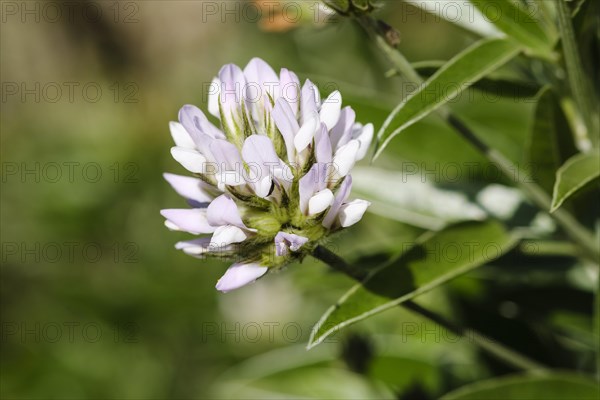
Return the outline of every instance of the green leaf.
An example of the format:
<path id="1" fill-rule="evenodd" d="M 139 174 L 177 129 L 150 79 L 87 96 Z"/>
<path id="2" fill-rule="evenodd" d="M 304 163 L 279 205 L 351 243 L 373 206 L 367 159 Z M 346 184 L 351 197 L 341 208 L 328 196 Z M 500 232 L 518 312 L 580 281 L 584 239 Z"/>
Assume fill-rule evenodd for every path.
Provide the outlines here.
<path id="1" fill-rule="evenodd" d="M 596 150 L 591 152 L 577 155 L 571 158 L 564 164 L 560 167 L 556 174 L 556 181 L 554 187 L 554 191 L 551 208 L 550 212 L 554 212 L 570 197 L 595 181 L 600 177 L 600 154 Z"/>
<path id="2" fill-rule="evenodd" d="M 538 83 L 517 78 L 502 76 L 498 76 L 492 73 L 473 84 L 473 88 L 492 95 L 496 97 L 517 98 L 532 98 L 536 96 L 542 88 Z M 423 77 L 428 78 L 435 74 L 444 64 L 444 61 L 425 61 L 412 64 L 415 69 Z"/>
<path id="3" fill-rule="evenodd" d="M 365 281 L 354 286 L 333 306 L 326 312 L 312 330 L 308 348 L 314 347 L 330 335 L 344 327 L 407 301 L 503 255 L 517 243 L 518 239 L 515 235 L 508 234 L 502 225 L 495 221 L 490 220 L 483 222 L 466 222 L 449 227 L 437 233 L 427 233 L 414 243 L 399 244 L 403 249 L 410 248 L 393 260 L 374 271 Z"/>
<path id="4" fill-rule="evenodd" d="M 406 2 L 427 12 L 447 21 L 470 31 L 484 37 L 497 37 L 502 33 L 477 10 L 473 10 L 472 6 L 467 2 L 458 2 L 454 0 L 422 1 L 424 0 L 403 0 Z"/>
<path id="5" fill-rule="evenodd" d="M 526 166 L 530 169 L 532 176 L 537 183 L 549 193 L 553 190 L 556 172 L 561 165 L 577 152 L 569 124 L 556 97 L 550 89 L 546 87 L 541 91 L 535 113 L 533 126 L 526 156 Z"/>
<path id="6" fill-rule="evenodd" d="M 598 399 L 599 387 L 594 381 L 577 375 L 565 373 L 543 376 L 515 375 L 482 381 L 465 386 L 443 396 L 440 400 L 456 400 L 529 399 L 560 400 L 564 399 L 577 400 L 591 400 Z"/>
<path id="7" fill-rule="evenodd" d="M 470 0 L 487 19 L 506 34 L 513 38 L 536 54 L 547 56 L 551 54 L 554 41 L 544 30 L 541 26 L 539 21 L 533 17 L 535 14 L 536 9 L 528 9 L 509 0 Z"/>
<path id="8" fill-rule="evenodd" d="M 417 90 L 402 101 L 387 119 L 378 134 L 377 143 L 378 148 L 375 157 L 379 155 L 393 137 L 420 120 L 446 103 L 468 87 L 518 54 L 521 48 L 513 41 L 505 39 L 487 39 L 478 42 L 453 58 Z"/>

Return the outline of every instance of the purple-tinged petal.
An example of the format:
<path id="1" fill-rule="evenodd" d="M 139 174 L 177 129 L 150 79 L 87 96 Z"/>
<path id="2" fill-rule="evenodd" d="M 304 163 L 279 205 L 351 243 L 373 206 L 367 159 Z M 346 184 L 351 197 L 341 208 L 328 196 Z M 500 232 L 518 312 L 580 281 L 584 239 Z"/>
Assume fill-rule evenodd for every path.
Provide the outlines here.
<path id="1" fill-rule="evenodd" d="M 278 93 L 279 79 L 277 75 L 270 65 L 260 58 L 253 58 L 244 69 L 244 75 L 248 84 L 253 83 L 257 83 L 264 91 L 269 93 L 272 98 L 275 99 Z"/>
<path id="2" fill-rule="evenodd" d="M 339 91 L 334 91 L 323 103 L 320 110 L 320 118 L 321 122 L 325 124 L 328 130 L 332 129 L 338 122 L 341 112 L 342 101 L 342 97 Z"/>
<path id="3" fill-rule="evenodd" d="M 172 225 L 180 230 L 195 234 L 208 233 L 212 233 L 215 231 L 215 227 L 211 225 L 207 219 L 207 212 L 202 209 L 166 209 L 161 211 L 161 215 L 167 219 Z"/>
<path id="4" fill-rule="evenodd" d="M 224 139 L 225 135 L 211 123 L 207 119 L 203 112 L 196 107 L 191 105 L 186 105 L 180 109 L 179 118 L 183 127 L 188 131 L 196 146 L 207 159 L 213 163 L 214 159 L 210 150 L 210 143 L 215 139 Z"/>
<path id="5" fill-rule="evenodd" d="M 210 149 L 220 169 L 221 168 L 231 170 L 239 169 L 242 164 L 242 160 L 240 156 L 239 152 L 236 146 L 228 141 L 224 140 L 217 139 L 212 141 L 210 145 Z"/>
<path id="6" fill-rule="evenodd" d="M 346 107 L 341 110 L 340 116 L 338 122 L 331 130 L 330 136 L 331 138 L 332 147 L 334 151 L 347 143 L 352 139 L 352 134 L 353 128 L 355 123 L 356 115 L 353 109 L 349 107 Z"/>
<path id="7" fill-rule="evenodd" d="M 330 164 L 332 161 L 332 147 L 329 135 L 327 128 L 324 124 L 321 124 L 321 130 L 318 129 L 315 138 L 315 155 L 317 162 L 324 164 Z"/>
<path id="8" fill-rule="evenodd" d="M 210 143 L 210 150 L 214 158 L 218 170 L 216 178 L 219 183 L 234 186 L 244 185 L 246 182 L 242 174 L 243 165 L 241 157 L 236 146 L 231 143 L 224 140 L 216 139 Z"/>
<path id="9" fill-rule="evenodd" d="M 236 226 L 240 228 L 246 228 L 242 220 L 237 206 L 233 199 L 231 199 L 227 194 L 223 194 L 212 201 L 206 211 L 206 216 L 209 224 L 215 227 L 230 225 Z"/>
<path id="10" fill-rule="evenodd" d="M 279 167 L 275 168 L 273 172 L 274 172 L 274 176 L 277 182 L 287 191 L 291 188 L 294 178 L 293 172 L 289 166 L 284 162 L 281 159 Z"/>
<path id="11" fill-rule="evenodd" d="M 217 283 L 216 285 L 216 289 L 222 292 L 228 292 L 237 289 L 253 282 L 267 273 L 268 269 L 269 268 L 253 263 L 251 264 L 235 264 L 231 266 Z"/>
<path id="12" fill-rule="evenodd" d="M 219 73 L 219 79 L 221 83 L 220 98 L 220 103 L 225 119 L 222 123 L 226 124 L 232 132 L 236 125 L 241 127 L 242 115 L 242 105 L 245 93 L 246 85 L 246 81 L 242 71 L 237 65 L 231 64 L 223 66 Z"/>
<path id="13" fill-rule="evenodd" d="M 253 164 L 258 165 L 261 170 L 268 175 L 264 176 L 270 176 L 270 172 L 277 166 L 279 166 L 280 160 L 277 155 L 273 143 L 269 137 L 262 135 L 251 135 L 244 142 L 242 150 L 242 154 L 244 161 L 248 164 Z"/>
<path id="14" fill-rule="evenodd" d="M 253 189 L 258 197 L 265 198 L 270 194 L 272 185 L 272 179 L 275 169 L 280 166 L 280 160 L 276 153 L 272 142 L 267 136 L 259 135 L 251 135 L 245 141 L 243 146 L 242 153 L 244 160 L 248 165 L 251 170 L 257 170 L 258 176 L 251 176 Z"/>
<path id="15" fill-rule="evenodd" d="M 289 69 L 282 68 L 280 72 L 280 97 L 286 100 L 290 107 L 296 120 L 298 116 L 300 109 L 300 99 L 301 89 L 300 82 L 296 74 L 288 70 Z"/>
<path id="16" fill-rule="evenodd" d="M 195 106 L 191 105 L 184 105 L 179 112 L 179 119 L 184 128 L 191 134 L 195 142 L 197 142 L 198 138 L 197 134 L 205 134 L 213 138 L 223 139 L 225 136 L 222 131 L 212 124 L 201 110 Z"/>
<path id="17" fill-rule="evenodd" d="M 276 249 L 276 256 L 283 256 L 287 255 L 289 249 L 294 252 L 299 250 L 303 245 L 307 243 L 309 239 L 305 237 L 281 231 L 275 236 L 274 240 Z"/>
<path id="18" fill-rule="evenodd" d="M 183 125 L 177 122 L 170 122 L 169 125 L 171 134 L 176 146 L 179 147 L 192 149 L 196 149 L 196 145 L 194 141 L 188 132 L 183 126 Z"/>
<path id="19" fill-rule="evenodd" d="M 340 208 L 338 216 L 339 221 L 341 226 L 345 228 L 353 225 L 360 221 L 367 209 L 371 204 L 370 202 L 363 200 L 355 200 L 351 202 L 346 204 L 345 204 Z"/>
<path id="20" fill-rule="evenodd" d="M 273 111 L 271 115 L 284 140 L 286 147 L 288 159 L 292 163 L 295 157 L 294 138 L 300 128 L 293 111 L 288 102 L 280 98 L 276 103 Z"/>
<path id="21" fill-rule="evenodd" d="M 323 220 L 322 225 L 327 228 L 330 229 L 336 220 L 339 211 L 343 203 L 346 201 L 350 194 L 352 185 L 352 177 L 348 175 L 341 184 L 337 191 L 333 202 L 330 209 Z"/>
<path id="22" fill-rule="evenodd" d="M 309 202 L 314 194 L 324 189 L 326 185 L 326 165 L 314 164 L 306 175 L 303 176 L 299 181 L 299 198 L 300 209 L 304 215 L 308 215 Z"/>
<path id="23" fill-rule="evenodd" d="M 207 203 L 212 201 L 214 197 L 208 193 L 212 188 L 207 184 L 201 180 L 196 178 L 166 173 L 162 175 L 178 194 L 187 199 L 195 201 L 199 203 Z"/>

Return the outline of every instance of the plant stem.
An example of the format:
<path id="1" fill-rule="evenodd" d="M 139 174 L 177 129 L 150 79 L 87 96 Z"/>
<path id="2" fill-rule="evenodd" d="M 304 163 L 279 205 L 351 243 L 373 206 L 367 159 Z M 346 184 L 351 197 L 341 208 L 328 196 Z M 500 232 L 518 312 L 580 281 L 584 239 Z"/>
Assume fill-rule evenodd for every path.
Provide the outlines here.
<path id="1" fill-rule="evenodd" d="M 482 153 L 521 189 L 538 207 L 547 212 L 551 209 L 552 199 L 540 186 L 524 178 L 529 175 L 496 150 L 492 149 L 446 107 L 441 107 L 438 111 L 439 115 L 467 141 Z M 378 30 L 376 21 L 372 17 L 362 16 L 357 18 L 361 25 L 374 40 L 376 44 L 398 71 L 406 78 L 418 84 L 423 84 L 423 80 L 402 54 L 387 43 Z M 597 263 L 600 258 L 600 251 L 593 234 L 584 227 L 569 213 L 562 209 L 558 209 L 554 213 L 550 214 L 571 238 L 582 250 L 585 255 Z"/>
<path id="2" fill-rule="evenodd" d="M 498 342 L 491 340 L 478 332 L 468 328 L 463 328 L 440 315 L 412 301 L 408 300 L 399 305 L 430 320 L 443 327 L 454 334 L 462 336 L 470 340 L 482 349 L 498 359 L 517 369 L 527 371 L 535 374 L 542 375 L 549 373 L 549 370 L 544 366 L 506 347 Z M 317 246 L 312 254 L 312 256 L 328 265 L 336 271 L 341 272 L 354 279 L 361 282 L 369 275 L 365 270 L 347 263 L 340 257 L 323 246 Z"/>
<path id="3" fill-rule="evenodd" d="M 593 110 L 595 109 L 594 98 L 589 81 L 586 76 L 578 49 L 569 9 L 565 0 L 560 0 L 556 2 L 560 33 L 568 81 L 574 99 L 577 104 L 587 129 L 587 134 L 592 143 L 597 146 L 599 141 L 598 134 L 598 122 L 594 115 Z"/>

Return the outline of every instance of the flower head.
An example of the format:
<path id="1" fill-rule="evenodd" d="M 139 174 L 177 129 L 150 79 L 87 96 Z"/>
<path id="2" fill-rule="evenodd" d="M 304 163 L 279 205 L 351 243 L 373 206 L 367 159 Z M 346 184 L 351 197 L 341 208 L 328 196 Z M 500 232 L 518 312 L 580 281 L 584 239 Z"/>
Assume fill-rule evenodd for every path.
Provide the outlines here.
<path id="1" fill-rule="evenodd" d="M 209 113 L 219 122 L 216 127 L 199 108 L 187 104 L 179 112 L 179 122 L 171 122 L 170 127 L 175 144 L 171 151 L 174 158 L 196 177 L 165 174 L 165 178 L 180 195 L 187 199 L 192 208 L 161 210 L 168 228 L 203 236 L 194 240 L 177 243 L 176 248 L 196 257 L 214 257 L 236 261 L 217 283 L 217 289 L 226 292 L 254 281 L 269 271 L 281 268 L 294 259 L 301 259 L 326 236 L 356 223 L 361 219 L 370 203 L 363 200 L 348 201 L 352 183 L 350 171 L 356 162 L 365 156 L 373 136 L 373 126 L 356 123 L 354 111 L 349 107 L 342 108 L 342 96 L 337 90 L 322 101 L 315 85 L 308 80 L 302 86 L 295 73 L 283 68 L 278 76 L 267 63 L 255 57 L 243 70 L 233 64 L 225 65 L 211 84 L 208 102 Z"/>

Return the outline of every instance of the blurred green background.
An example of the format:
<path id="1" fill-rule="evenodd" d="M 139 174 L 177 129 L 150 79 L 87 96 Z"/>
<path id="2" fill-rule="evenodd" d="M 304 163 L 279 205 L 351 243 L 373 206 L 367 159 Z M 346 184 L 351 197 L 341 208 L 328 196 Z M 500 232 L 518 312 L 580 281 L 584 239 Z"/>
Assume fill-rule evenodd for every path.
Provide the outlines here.
<path id="1" fill-rule="evenodd" d="M 253 57 L 262 57 L 277 70 L 284 66 L 317 83 L 324 95 L 339 87 L 346 103 L 354 107 L 361 122 L 379 127 L 407 87 L 400 78 L 384 78 L 389 67 L 358 28 L 345 20 L 314 24 L 315 2 L 303 2 L 304 19 L 295 25 L 265 13 L 259 23 L 245 2 L 176 1 L 84 2 L 66 7 L 64 3 L 2 1 L 1 48 L 1 134 L 2 178 L 1 204 L 2 275 L 1 284 L 2 316 L 0 394 L 3 398 L 103 398 L 107 399 L 196 398 L 379 398 L 432 399 L 465 383 L 512 371 L 479 351 L 468 339 L 461 339 L 406 311 L 392 310 L 337 334 L 325 344 L 307 352 L 305 346 L 313 323 L 353 283 L 311 258 L 234 293 L 220 294 L 213 287 L 228 265 L 195 259 L 175 250 L 173 244 L 187 235 L 167 231 L 158 210 L 186 206 L 162 178 L 162 172 L 186 173 L 170 156 L 171 139 L 167 125 L 187 102 L 206 109 L 206 86 L 225 62 L 243 66 Z M 593 370 L 592 289 L 570 257 L 530 260 L 519 252 L 421 297 L 420 301 L 546 363 L 586 371 Z M 476 163 L 477 178 L 448 179 L 443 173 L 426 180 L 451 191 L 502 180 L 495 174 L 486 174 L 485 159 L 435 119 L 426 119 L 395 140 L 374 167 L 399 170 L 408 165 L 433 170 L 448 163 Z M 533 99 L 501 100 L 472 91 L 452 105 L 487 140 L 516 162 L 522 161 L 534 105 Z M 447 60 L 476 39 L 473 34 L 398 2 L 387 2 L 379 14 L 402 33 L 401 49 L 411 61 Z M 328 244 L 347 260 L 362 259 L 373 264 L 417 237 L 423 229 L 373 214 Z M 444 211 L 446 205 L 441 197 L 437 205 Z M 536 302 L 542 292 L 549 301 Z M 402 182 L 389 182 L 400 191 Z"/>

